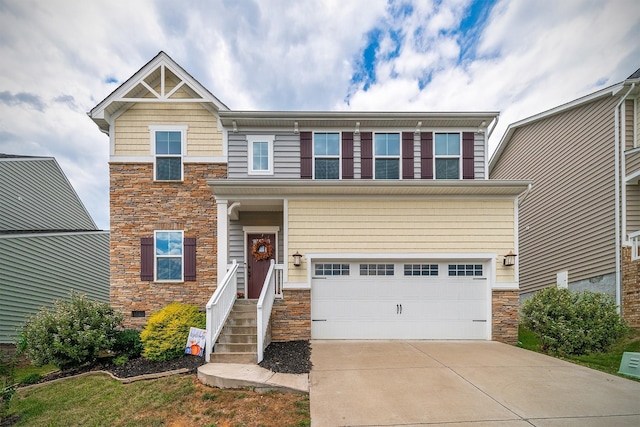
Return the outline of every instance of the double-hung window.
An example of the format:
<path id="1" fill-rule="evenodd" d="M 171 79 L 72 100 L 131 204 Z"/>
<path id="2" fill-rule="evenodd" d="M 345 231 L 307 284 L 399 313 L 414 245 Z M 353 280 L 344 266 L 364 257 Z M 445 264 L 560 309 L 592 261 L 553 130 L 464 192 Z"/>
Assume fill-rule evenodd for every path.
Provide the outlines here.
<path id="1" fill-rule="evenodd" d="M 314 159 L 314 179 L 340 179 L 340 133 L 314 133 L 313 153 Z"/>
<path id="2" fill-rule="evenodd" d="M 157 281 L 183 281 L 183 231 L 155 231 L 154 236 L 155 260 L 155 276 Z"/>
<path id="3" fill-rule="evenodd" d="M 460 170 L 461 138 L 459 133 L 435 133 L 435 179 L 460 179 Z"/>
<path id="4" fill-rule="evenodd" d="M 187 126 L 150 126 L 151 138 L 151 143 L 154 156 L 154 179 L 157 181 L 183 181 L 183 155 L 185 143 L 185 139 Z"/>
<path id="5" fill-rule="evenodd" d="M 375 179 L 400 179 L 400 133 L 376 133 L 374 138 L 375 170 Z"/>
<path id="6" fill-rule="evenodd" d="M 249 159 L 248 164 L 248 173 L 251 175 L 273 175 L 273 147 L 275 136 L 271 135 L 267 136 L 263 135 L 250 135 L 247 137 L 248 143 L 248 155 Z"/>

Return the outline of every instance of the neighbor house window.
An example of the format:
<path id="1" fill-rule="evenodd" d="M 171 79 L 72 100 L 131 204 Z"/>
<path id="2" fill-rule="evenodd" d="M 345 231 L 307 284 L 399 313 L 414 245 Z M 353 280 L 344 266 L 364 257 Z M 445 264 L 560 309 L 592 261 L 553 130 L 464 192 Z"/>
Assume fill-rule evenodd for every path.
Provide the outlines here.
<path id="1" fill-rule="evenodd" d="M 186 130 L 187 126 L 166 126 L 150 126 L 152 151 L 154 156 L 154 176 L 156 181 L 183 181 L 183 155 L 185 143 Z"/>
<path id="2" fill-rule="evenodd" d="M 248 173 L 251 175 L 273 175 L 273 145 L 275 137 L 272 135 L 268 136 L 260 135 L 251 135 L 247 137 L 248 143 Z"/>
<path id="3" fill-rule="evenodd" d="M 448 267 L 448 276 L 483 276 L 483 264 L 449 264 Z"/>
<path id="4" fill-rule="evenodd" d="M 631 260 L 636 260 L 640 259 L 640 231 L 632 233 L 628 235 L 632 246 L 631 251 Z"/>
<path id="5" fill-rule="evenodd" d="M 156 281 L 183 281 L 183 231 L 155 231 L 154 236 L 155 258 Z"/>
<path id="6" fill-rule="evenodd" d="M 374 138 L 375 170 L 375 179 L 399 179 L 400 175 L 400 133 L 376 133 Z"/>
<path id="7" fill-rule="evenodd" d="M 314 133 L 313 151 L 314 165 L 314 179 L 340 179 L 340 133 Z"/>
<path id="8" fill-rule="evenodd" d="M 434 142 L 435 146 L 435 179 L 460 179 L 460 174 L 461 137 L 459 133 L 436 133 Z"/>

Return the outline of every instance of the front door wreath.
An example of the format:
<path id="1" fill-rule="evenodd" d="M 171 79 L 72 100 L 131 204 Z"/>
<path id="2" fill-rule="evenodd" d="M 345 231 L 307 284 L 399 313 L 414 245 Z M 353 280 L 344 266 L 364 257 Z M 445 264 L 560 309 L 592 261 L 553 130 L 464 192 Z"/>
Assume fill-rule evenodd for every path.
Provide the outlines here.
<path id="1" fill-rule="evenodd" d="M 255 240 L 252 246 L 252 250 L 251 251 L 254 258 L 259 261 L 264 260 L 270 259 L 273 253 L 273 246 L 271 243 L 270 239 L 266 238 L 261 238 Z"/>

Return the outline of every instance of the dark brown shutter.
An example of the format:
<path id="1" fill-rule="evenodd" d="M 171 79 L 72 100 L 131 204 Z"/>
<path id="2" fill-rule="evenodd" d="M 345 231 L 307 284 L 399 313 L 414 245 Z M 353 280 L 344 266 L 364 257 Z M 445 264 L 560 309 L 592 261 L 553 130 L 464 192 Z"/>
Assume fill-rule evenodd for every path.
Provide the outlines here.
<path id="1" fill-rule="evenodd" d="M 434 179 L 433 166 L 433 132 L 422 132 L 420 136 L 421 146 L 421 179 Z"/>
<path id="2" fill-rule="evenodd" d="M 342 179 L 354 179 L 354 163 L 353 136 L 353 132 L 342 132 Z"/>
<path id="3" fill-rule="evenodd" d="M 463 179 L 474 179 L 474 132 L 463 132 L 462 145 Z"/>
<path id="4" fill-rule="evenodd" d="M 300 161 L 301 179 L 312 179 L 313 175 L 313 161 L 312 157 L 313 153 L 312 144 L 312 132 L 300 132 Z"/>
<path id="5" fill-rule="evenodd" d="M 184 237 L 184 281 L 196 281 L 196 238 L 188 238 Z"/>
<path id="6" fill-rule="evenodd" d="M 148 237 L 140 239 L 141 249 L 141 268 L 140 279 L 143 281 L 154 281 L 154 237 Z"/>
<path id="7" fill-rule="evenodd" d="M 414 137 L 413 132 L 402 132 L 402 175 L 403 179 L 414 179 Z"/>
<path id="8" fill-rule="evenodd" d="M 372 136 L 372 132 L 361 132 L 361 179 L 373 179 L 373 157 Z"/>

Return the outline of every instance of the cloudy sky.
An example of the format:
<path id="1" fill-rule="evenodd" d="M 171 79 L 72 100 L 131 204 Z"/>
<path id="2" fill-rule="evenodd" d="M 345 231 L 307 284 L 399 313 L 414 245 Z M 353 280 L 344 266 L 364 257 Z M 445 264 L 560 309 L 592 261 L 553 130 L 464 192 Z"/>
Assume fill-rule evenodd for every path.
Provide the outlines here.
<path id="1" fill-rule="evenodd" d="M 187 1 L 159 0 L 0 0 L 0 153 L 55 156 L 99 227 L 108 230 L 108 139 L 85 114 L 162 49 L 231 109 L 280 110 L 501 111 L 500 122 L 489 143 L 493 151 L 508 124 L 624 80 L 640 67 L 640 3 L 636 0 L 417 0 L 413 1 L 359 0 L 209 0 Z"/>

